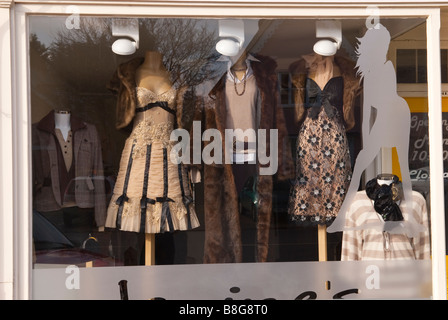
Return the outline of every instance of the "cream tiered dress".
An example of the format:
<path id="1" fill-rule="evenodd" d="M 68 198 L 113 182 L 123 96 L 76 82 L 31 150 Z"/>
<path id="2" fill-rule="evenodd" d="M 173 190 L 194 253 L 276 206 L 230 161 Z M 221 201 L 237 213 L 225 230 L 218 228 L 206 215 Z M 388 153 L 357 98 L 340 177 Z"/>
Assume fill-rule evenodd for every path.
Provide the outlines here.
<path id="1" fill-rule="evenodd" d="M 115 228 L 126 231 L 153 233 L 171 232 L 177 230 L 186 230 L 198 227 L 199 223 L 196 215 L 186 167 L 171 160 L 170 153 L 176 141 L 170 142 L 170 135 L 174 127 L 176 94 L 177 90 L 173 87 L 169 90 L 161 94 L 156 94 L 147 88 L 137 87 L 138 106 L 136 110 L 132 132 L 126 141 L 122 154 L 119 171 L 113 194 L 108 209 L 106 227 Z"/>

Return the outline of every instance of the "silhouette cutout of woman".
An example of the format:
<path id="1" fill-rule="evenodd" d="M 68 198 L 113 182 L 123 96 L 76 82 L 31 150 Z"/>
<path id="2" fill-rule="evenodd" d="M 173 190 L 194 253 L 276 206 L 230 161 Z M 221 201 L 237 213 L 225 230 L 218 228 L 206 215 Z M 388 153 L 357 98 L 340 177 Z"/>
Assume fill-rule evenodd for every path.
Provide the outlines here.
<path id="1" fill-rule="evenodd" d="M 350 185 L 337 217 L 327 231 L 332 232 L 344 230 L 345 218 L 346 213 L 353 201 L 358 190 L 360 179 L 363 172 L 375 158 L 383 147 L 396 147 L 400 165 L 405 205 L 412 200 L 412 187 L 409 170 L 408 157 L 410 126 L 410 112 L 407 102 L 397 94 L 396 76 L 394 67 L 391 61 L 387 60 L 387 54 L 390 42 L 390 35 L 387 29 L 379 23 L 375 28 L 368 29 L 363 37 L 359 39 L 357 50 L 358 59 L 357 64 L 358 72 L 364 80 L 364 85 L 362 131 L 363 148 L 357 156 L 353 171 Z M 413 222 L 414 218 L 410 216 L 410 221 L 386 221 L 385 224 L 380 223 L 377 225 L 363 226 L 359 228 L 379 228 L 395 233 L 400 233 L 404 231 L 411 234 L 419 229 Z M 372 108 L 376 109 L 376 117 L 372 116 Z"/>

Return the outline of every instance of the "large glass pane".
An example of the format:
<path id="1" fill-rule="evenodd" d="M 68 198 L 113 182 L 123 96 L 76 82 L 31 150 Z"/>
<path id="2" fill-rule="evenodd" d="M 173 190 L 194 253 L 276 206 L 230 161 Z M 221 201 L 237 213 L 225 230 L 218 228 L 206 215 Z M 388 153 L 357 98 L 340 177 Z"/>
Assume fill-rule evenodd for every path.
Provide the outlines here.
<path id="1" fill-rule="evenodd" d="M 416 70 L 417 66 L 417 61 L 416 56 L 417 50 L 411 49 L 398 49 L 397 52 L 397 83 L 415 83 L 417 74 Z"/>
<path id="2" fill-rule="evenodd" d="M 414 181 L 417 170 L 428 172 L 428 153 L 420 160 L 427 144 L 427 127 L 423 126 L 427 110 L 414 108 L 413 101 L 397 93 L 397 83 L 424 83 L 426 78 L 426 50 L 398 50 L 396 71 L 387 59 L 390 41 L 415 26 L 415 19 L 383 19 L 380 29 L 368 28 L 365 19 L 225 19 L 94 17 L 78 17 L 77 23 L 58 16 L 33 16 L 29 17 L 33 178 L 33 232 L 36 297 L 90 297 L 84 290 L 103 286 L 104 298 L 118 298 L 125 279 L 136 298 L 287 298 L 365 298 L 394 297 L 429 298 L 427 277 L 419 277 L 430 265 L 427 181 Z M 73 282 L 67 282 L 67 277 L 81 276 L 81 289 Z M 390 230 L 389 218 L 405 227 Z M 282 277 L 268 277 L 274 269 L 281 270 Z M 297 278 L 285 291 L 284 279 Z M 191 290 L 195 283 L 201 287 L 193 297 Z M 377 287 L 376 278 L 380 274 L 383 282 Z M 403 275 L 394 286 L 395 274 Z M 319 290 L 323 283 L 333 289 Z"/>
<path id="3" fill-rule="evenodd" d="M 417 50 L 417 66 L 418 70 L 417 83 L 427 83 L 427 54 L 426 50 Z"/>
<path id="4" fill-rule="evenodd" d="M 448 83 L 448 50 L 446 49 L 442 49 L 441 52 L 441 71 L 442 83 Z"/>

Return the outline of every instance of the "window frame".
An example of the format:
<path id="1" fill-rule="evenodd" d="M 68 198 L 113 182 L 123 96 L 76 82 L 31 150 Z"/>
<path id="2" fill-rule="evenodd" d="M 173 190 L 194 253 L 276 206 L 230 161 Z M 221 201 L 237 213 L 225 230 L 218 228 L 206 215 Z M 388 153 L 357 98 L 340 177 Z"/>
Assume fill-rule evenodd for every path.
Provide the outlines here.
<path id="1" fill-rule="evenodd" d="M 42 1 L 34 1 L 15 3 L 11 8 L 11 66 L 10 77 L 12 81 L 11 89 L 2 85 L 0 92 L 3 96 L 11 97 L 10 118 L 3 118 L 2 123 L 6 129 L 9 125 L 12 129 L 3 136 L 3 140 L 13 144 L 7 148 L 12 151 L 12 161 L 0 163 L 2 172 L 12 172 L 12 190 L 3 190 L 1 196 L 12 199 L 12 214 L 14 218 L 12 225 L 14 260 L 13 272 L 14 276 L 14 297 L 18 299 L 32 299 L 32 251 L 31 214 L 32 210 L 31 173 L 31 144 L 29 60 L 28 47 L 29 39 L 28 28 L 28 16 L 37 14 L 48 15 L 70 15 L 67 10 L 69 5 L 76 5 L 81 15 L 116 17 L 142 16 L 142 12 L 147 12 L 147 16 L 156 17 L 169 17 L 222 18 L 236 16 L 243 18 L 331 18 L 348 19 L 352 17 L 369 17 L 365 4 L 335 2 L 330 4 L 310 3 L 287 1 L 278 4 L 269 2 L 222 2 L 216 1 L 194 1 L 136 2 L 131 6 L 125 1 L 106 2 L 102 4 L 98 2 L 76 1 L 62 1 L 49 4 Z M 440 49 L 440 9 L 436 7 L 427 7 L 423 4 L 419 5 L 415 4 L 411 6 L 402 5 L 381 7 L 381 17 L 412 17 L 425 18 L 427 23 L 428 81 L 429 125 L 431 181 L 431 220 L 439 222 L 431 226 L 432 242 L 432 261 L 433 299 L 446 299 L 445 240 L 444 217 L 444 208 L 440 204 L 444 202 L 443 185 L 443 170 L 441 112 L 440 57 L 437 53 Z M 6 65 L 7 59 L 1 59 L 2 65 Z"/>

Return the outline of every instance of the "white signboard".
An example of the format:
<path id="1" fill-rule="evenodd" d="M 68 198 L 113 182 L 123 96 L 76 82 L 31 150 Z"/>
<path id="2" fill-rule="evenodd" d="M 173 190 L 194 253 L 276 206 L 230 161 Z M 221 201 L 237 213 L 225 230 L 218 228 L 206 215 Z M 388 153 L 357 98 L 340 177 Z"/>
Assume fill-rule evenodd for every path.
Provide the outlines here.
<path id="1" fill-rule="evenodd" d="M 285 300 L 314 299 L 318 300 L 339 299 L 431 299 L 431 265 L 430 260 L 421 261 L 317 262 L 249 263 L 235 264 L 214 264 L 119 267 L 81 268 L 70 266 L 59 268 L 37 268 L 33 270 L 33 299 L 87 299 L 116 300 L 121 299 L 119 282 L 123 280 L 127 281 L 127 291 L 129 300 L 149 300 L 154 299 L 177 300 L 262 300 L 266 299 Z"/>

